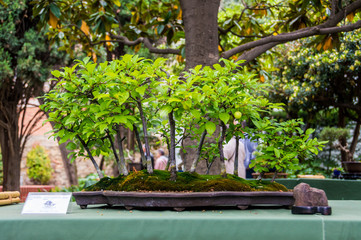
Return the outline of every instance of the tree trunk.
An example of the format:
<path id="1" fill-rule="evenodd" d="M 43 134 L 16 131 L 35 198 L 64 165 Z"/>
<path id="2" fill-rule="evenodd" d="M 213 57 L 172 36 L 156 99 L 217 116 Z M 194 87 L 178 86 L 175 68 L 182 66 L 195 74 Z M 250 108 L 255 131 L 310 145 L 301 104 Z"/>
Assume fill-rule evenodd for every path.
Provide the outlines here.
<path id="1" fill-rule="evenodd" d="M 135 147 L 135 136 L 134 131 L 133 131 L 129 129 L 127 129 L 127 149 L 131 151 L 134 151 Z"/>
<path id="2" fill-rule="evenodd" d="M 124 174 L 122 171 L 122 168 L 120 163 L 119 158 L 117 154 L 117 150 L 116 150 L 114 142 L 112 138 L 109 133 L 109 131 L 107 131 L 107 135 L 109 140 L 111 144 L 111 149 L 112 147 L 113 154 L 115 158 L 115 162 L 118 168 L 119 173 L 123 173 Z M 100 165 L 100 169 L 102 170 L 102 168 Z M 120 144 L 121 146 L 121 143 Z"/>
<path id="3" fill-rule="evenodd" d="M 225 161 L 223 149 L 223 142 L 225 138 L 227 128 L 225 124 L 222 121 L 221 123 L 221 135 L 218 141 L 218 147 L 220 156 L 221 168 L 221 173 L 222 177 L 226 178 L 227 176 L 225 165 Z M 238 161 L 238 159 L 235 159 L 235 161 Z M 238 171 L 237 174 L 238 176 Z"/>
<path id="4" fill-rule="evenodd" d="M 126 165 L 124 154 L 123 145 L 122 140 L 123 142 L 123 138 L 121 138 L 120 130 L 121 130 L 120 126 L 118 125 L 116 126 L 117 140 L 118 145 L 120 160 L 120 165 L 119 172 L 124 175 L 128 175 L 128 171 Z"/>
<path id="5" fill-rule="evenodd" d="M 361 122 L 357 122 L 355 127 L 352 141 L 350 148 L 350 152 L 353 156 L 354 155 L 356 148 L 358 140 L 360 133 Z"/>
<path id="6" fill-rule="evenodd" d="M 146 165 L 146 159 L 143 149 L 139 134 L 138 130 L 136 126 L 136 125 L 133 124 L 134 133 L 138 144 L 139 152 L 140 150 L 141 160 L 142 166 L 145 167 Z"/>
<path id="7" fill-rule="evenodd" d="M 195 157 L 191 167 L 190 172 L 192 172 L 192 173 L 196 171 L 196 167 L 200 159 L 202 149 L 207 132 L 205 129 L 203 132 L 200 140 L 199 143 L 197 150 L 196 157 Z M 207 171 L 208 173 L 210 168 L 207 163 Z"/>
<path id="8" fill-rule="evenodd" d="M 175 149 L 176 145 L 175 140 L 175 122 L 173 116 L 173 111 L 172 111 L 168 114 L 170 129 L 170 150 L 169 154 L 170 170 L 171 175 L 170 178 L 171 181 L 176 181 L 177 176 L 176 174 L 177 170 L 176 168 Z"/>
<path id="9" fill-rule="evenodd" d="M 186 69 L 192 68 L 198 65 L 210 66 L 218 62 L 219 58 L 219 52 L 218 47 L 219 43 L 218 36 L 218 26 L 217 22 L 218 18 L 218 11 L 220 3 L 220 0 L 180 0 L 185 31 L 185 41 Z M 182 143 L 183 146 L 186 153 L 181 152 L 182 159 L 186 170 L 190 169 L 193 162 L 197 156 L 197 149 L 188 147 L 192 145 L 197 145 L 197 141 L 187 137 Z M 204 162 L 200 162 L 197 166 L 196 171 L 200 173 L 206 173 L 207 167 Z M 219 159 L 217 159 L 214 164 L 214 168 L 212 168 L 211 174 L 219 174 Z"/>
<path id="10" fill-rule="evenodd" d="M 141 100 L 137 100 L 139 101 L 137 102 L 139 111 L 142 121 L 143 130 L 145 146 L 146 154 L 146 156 L 147 170 L 149 174 L 153 174 L 153 167 L 151 159 L 149 142 L 148 139 L 147 126 L 147 122 L 146 118 L 144 114 L 142 105 Z"/>
<path id="11" fill-rule="evenodd" d="M 76 136 L 81 143 L 85 149 L 88 155 L 88 156 L 92 162 L 94 167 L 95 167 L 95 168 L 100 179 L 102 179 L 104 177 L 101 171 L 92 154 L 86 143 L 85 144 L 84 140 L 78 135 Z"/>
<path id="12" fill-rule="evenodd" d="M 209 66 L 218 62 L 219 56 L 219 52 L 218 47 L 219 43 L 218 36 L 218 11 L 220 3 L 220 0 L 180 0 L 180 4 L 182 9 L 185 32 L 185 39 L 186 43 L 185 47 L 186 63 L 186 69 L 192 68 L 198 65 Z"/>
<path id="13" fill-rule="evenodd" d="M 77 170 L 75 162 L 75 160 L 72 164 L 69 158 L 68 157 L 68 153 L 69 155 L 70 151 L 66 149 L 66 144 L 69 142 L 67 142 L 59 145 L 59 149 L 61 154 L 62 161 L 64 166 L 64 169 L 68 178 L 69 184 L 74 186 L 78 185 Z M 61 138 L 57 138 L 58 143 L 60 139 Z M 53 127 L 53 122 L 52 125 Z"/>
<path id="14" fill-rule="evenodd" d="M 234 169 L 234 175 L 238 176 L 238 166 L 239 168 L 238 164 L 239 148 L 239 137 L 237 134 L 236 139 L 236 143 L 235 154 Z"/>
<path id="15" fill-rule="evenodd" d="M 20 145 L 21 145 L 18 133 L 18 123 L 17 102 L 13 102 L 13 104 L 9 103 L 5 106 L 2 104 L 0 114 L 0 120 L 2 124 L 0 124 L 0 143 L 2 156 L 3 166 L 3 191 L 20 191 L 20 172 L 21 168 L 20 166 L 21 160 L 20 149 Z"/>

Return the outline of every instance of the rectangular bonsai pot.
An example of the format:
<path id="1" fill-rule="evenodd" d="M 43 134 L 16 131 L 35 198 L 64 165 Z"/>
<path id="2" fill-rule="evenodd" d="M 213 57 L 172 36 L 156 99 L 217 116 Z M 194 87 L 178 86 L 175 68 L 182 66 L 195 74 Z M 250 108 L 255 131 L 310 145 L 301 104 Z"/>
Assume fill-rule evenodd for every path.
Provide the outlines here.
<path id="1" fill-rule="evenodd" d="M 103 204 L 123 206 L 127 208 L 155 208 L 164 207 L 175 208 L 198 207 L 227 206 L 233 206 L 243 208 L 250 205 L 261 204 L 287 206 L 292 206 L 294 202 L 293 193 L 291 192 L 233 192 L 229 191 L 221 192 L 193 192 L 189 193 L 165 192 L 128 192 L 106 191 L 99 191 L 97 192 L 77 192 L 72 194 L 76 200 L 77 204 L 84 208 L 88 205 L 95 204 Z"/>

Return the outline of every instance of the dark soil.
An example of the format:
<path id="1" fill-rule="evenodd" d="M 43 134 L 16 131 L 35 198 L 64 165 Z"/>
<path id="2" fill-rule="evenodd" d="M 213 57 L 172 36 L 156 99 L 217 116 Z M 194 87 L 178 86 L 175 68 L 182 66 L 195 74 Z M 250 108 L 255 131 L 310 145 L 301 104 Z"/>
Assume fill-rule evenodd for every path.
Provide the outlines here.
<path id="1" fill-rule="evenodd" d="M 289 191 L 285 186 L 275 182 L 272 183 L 267 181 L 266 182 L 255 180 L 246 180 L 234 175 L 227 174 L 227 178 L 223 178 L 219 175 L 200 175 L 196 173 L 182 172 L 177 172 L 177 181 L 170 181 L 170 171 L 155 170 L 152 175 L 146 172 L 146 170 L 136 171 L 132 172 L 127 176 L 121 176 L 114 178 L 104 177 L 99 182 L 84 189 L 86 191 L 98 191 L 102 190 L 123 191 L 148 191 L 171 192 L 201 192 L 224 191 L 282 191 L 284 192 Z"/>

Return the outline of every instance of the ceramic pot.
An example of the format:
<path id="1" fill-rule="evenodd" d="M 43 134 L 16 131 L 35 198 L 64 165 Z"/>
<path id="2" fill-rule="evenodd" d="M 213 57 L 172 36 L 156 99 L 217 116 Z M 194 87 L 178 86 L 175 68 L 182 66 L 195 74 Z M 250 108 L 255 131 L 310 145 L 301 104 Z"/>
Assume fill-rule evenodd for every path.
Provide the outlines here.
<path id="1" fill-rule="evenodd" d="M 361 174 L 361 162 L 353 161 L 344 161 L 346 162 L 342 162 L 342 165 L 346 172 L 349 173 L 357 173 Z"/>

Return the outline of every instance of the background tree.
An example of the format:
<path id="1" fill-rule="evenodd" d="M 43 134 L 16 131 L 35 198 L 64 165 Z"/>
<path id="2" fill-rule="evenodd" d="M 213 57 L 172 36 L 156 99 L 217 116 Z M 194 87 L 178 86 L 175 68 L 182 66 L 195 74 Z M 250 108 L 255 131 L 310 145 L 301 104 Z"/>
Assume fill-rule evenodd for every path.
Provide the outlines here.
<path id="1" fill-rule="evenodd" d="M 342 32 L 347 32 L 361 27 L 361 21 L 356 21 L 355 15 L 361 7 L 361 0 L 349 1 L 292 0 L 286 1 L 241 1 L 222 5 L 221 12 L 219 0 L 181 0 L 155 1 L 157 0 L 124 2 L 117 0 L 68 1 L 47 1 L 35 0 L 34 14 L 40 16 L 41 26 L 50 29 L 49 37 L 54 41 L 64 41 L 64 49 L 70 52 L 74 51 L 76 45 L 80 43 L 83 49 L 96 60 L 100 53 L 100 48 L 113 49 L 116 43 L 132 47 L 135 52 L 143 47 L 156 54 L 175 54 L 180 62 L 185 58 L 186 70 L 199 64 L 210 65 L 217 63 L 220 57 L 242 59 L 246 61 L 242 64 L 254 64 L 256 59 L 262 54 L 271 52 L 275 46 L 303 38 L 314 36 L 321 36 L 315 40 L 314 46 L 327 46 L 331 44 L 335 45 Z M 192 160 L 196 155 L 195 149 L 189 149 L 188 155 Z M 191 141 L 185 139 L 184 145 L 194 145 Z"/>
<path id="2" fill-rule="evenodd" d="M 48 23 L 51 31 L 49 35 L 55 41 L 64 41 L 68 44 L 64 48 L 70 51 L 74 51 L 74 45 L 81 42 L 83 47 L 90 55 L 97 54 L 98 47 L 105 43 L 109 48 L 113 42 L 119 42 L 125 45 L 139 47 L 140 43 L 152 53 L 169 54 L 182 54 L 186 59 L 186 67 L 190 68 L 199 64 L 210 65 L 218 61 L 220 53 L 223 58 L 228 58 L 236 56 L 249 62 L 277 45 L 302 38 L 318 35 L 324 36 L 320 41 L 324 44 L 337 40 L 338 33 L 354 30 L 361 27 L 361 21 L 354 22 L 353 16 L 361 7 L 361 0 L 353 1 L 326 1 L 312 0 L 284 1 L 243 1 L 223 6 L 219 14 L 220 0 L 194 0 L 142 1 L 122 2 L 118 0 L 68 1 L 43 1 L 37 0 L 34 10 L 35 16 L 40 14 L 43 26 Z M 349 24 L 345 23 L 346 16 L 351 20 Z M 177 46 L 172 50 L 171 46 Z M 184 38 L 186 43 L 184 48 Z"/>
<path id="3" fill-rule="evenodd" d="M 349 145 L 349 149 L 353 156 L 355 152 L 357 143 L 359 138 L 361 122 L 361 102 L 359 96 L 361 96 L 360 72 L 361 66 L 360 31 L 358 30 L 353 32 L 345 34 L 343 37 L 338 39 L 339 43 L 339 49 L 333 48 L 330 44 L 321 46 L 315 49 L 303 48 L 311 41 L 301 41 L 300 46 L 293 51 L 289 52 L 288 56 L 279 62 L 280 72 L 273 85 L 279 100 L 283 98 L 283 100 L 288 106 L 287 110 L 290 117 L 304 117 L 311 124 L 317 124 L 312 120 L 319 119 L 319 111 L 323 114 L 328 112 L 336 116 L 333 122 L 328 122 L 326 124 L 340 128 L 345 128 L 349 122 L 354 122 L 353 136 Z M 346 148 L 346 137 L 344 136 L 340 141 L 341 146 Z M 346 161 L 346 152 L 341 149 L 341 160 Z"/>
<path id="4" fill-rule="evenodd" d="M 38 19 L 32 17 L 32 6 L 29 1 L 4 1 L 5 6 L 0 4 L 0 20 L 1 24 L 0 31 L 0 135 L 0 142 L 3 165 L 3 184 L 4 190 L 20 190 L 20 162 L 26 142 L 35 125 L 40 119 L 41 112 L 39 111 L 31 121 L 27 123 L 24 120 L 27 105 L 30 98 L 38 96 L 42 91 L 43 83 L 47 79 L 49 66 L 53 66 L 58 60 L 55 53 L 54 48 L 50 48 L 43 36 L 37 32 L 36 27 Z"/>

